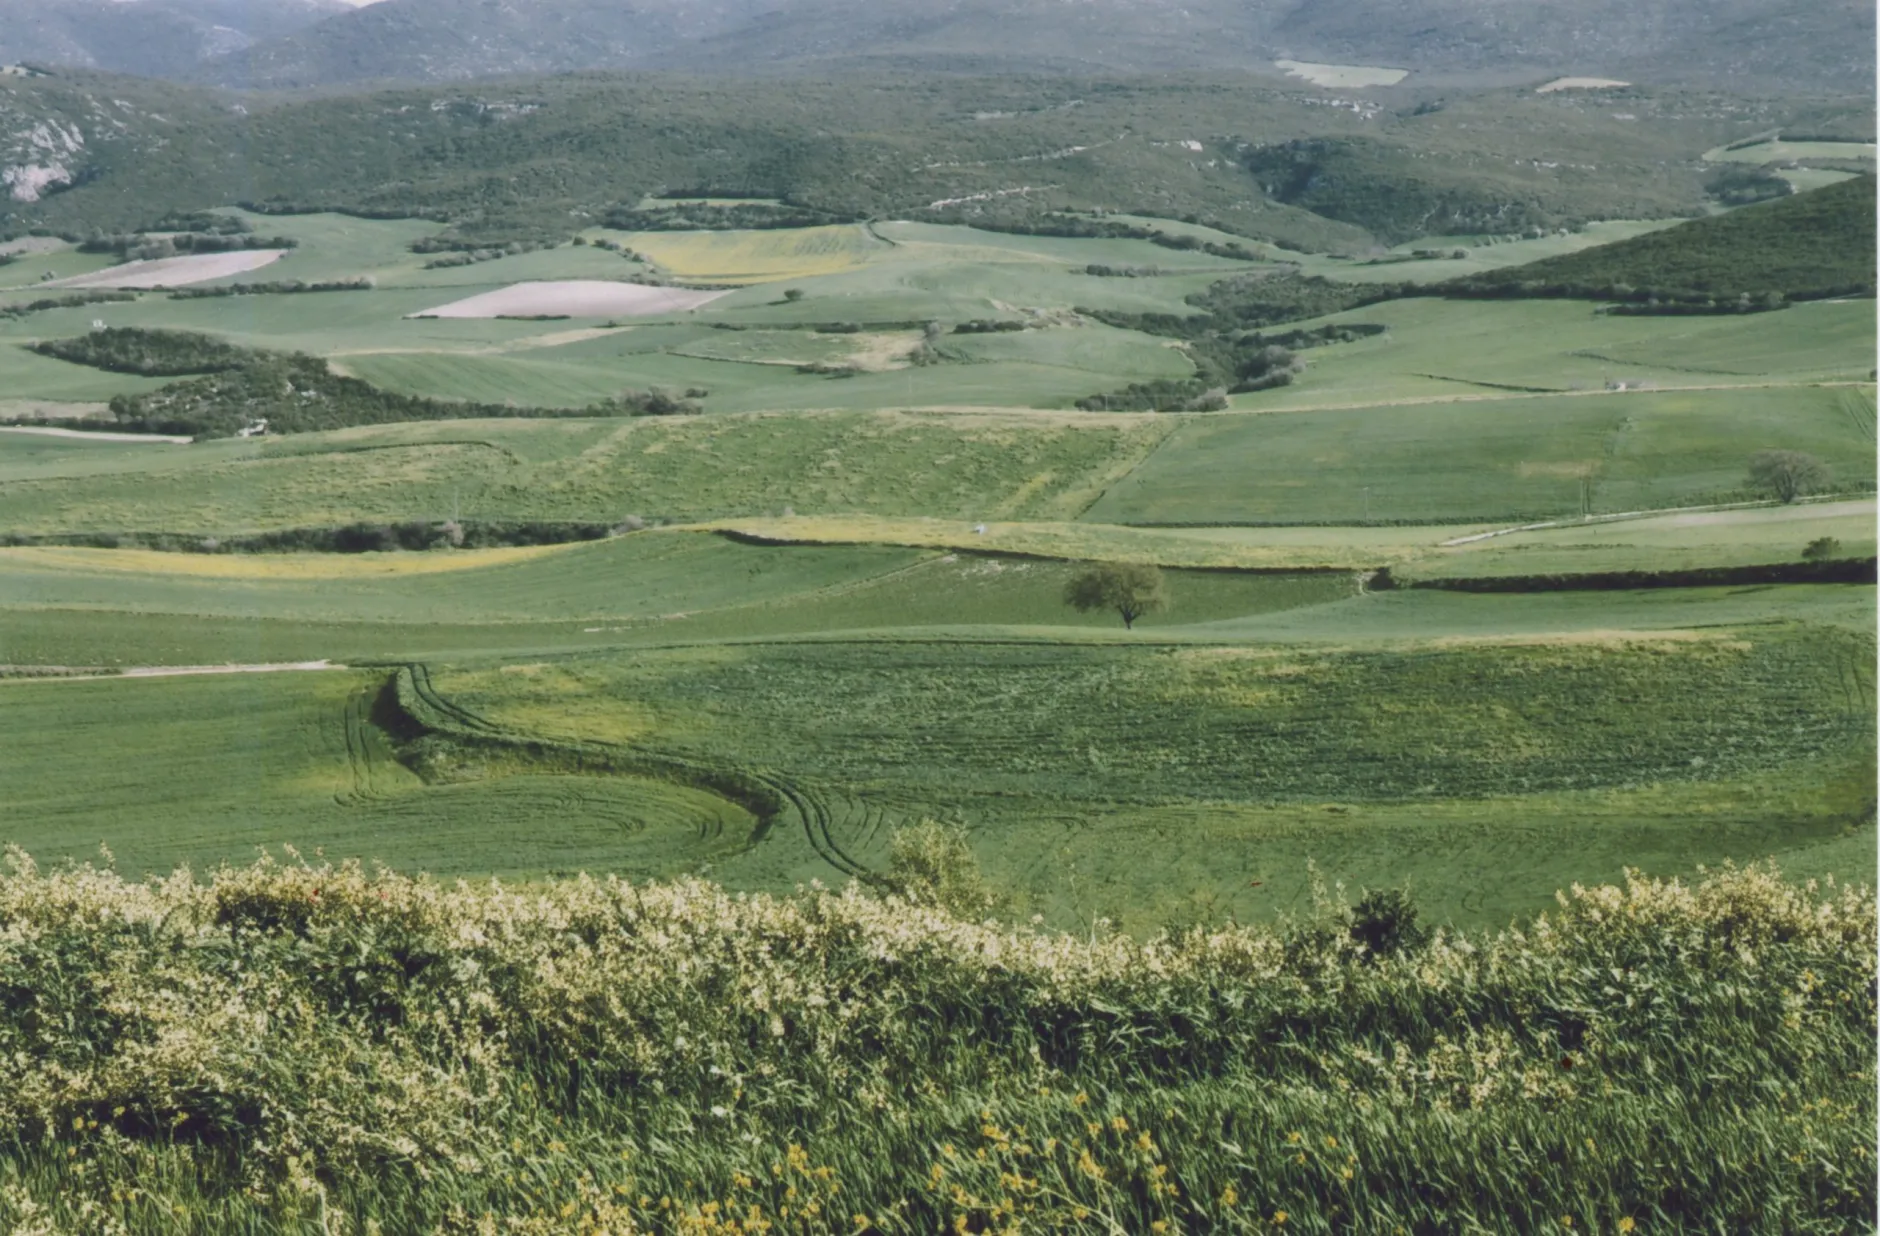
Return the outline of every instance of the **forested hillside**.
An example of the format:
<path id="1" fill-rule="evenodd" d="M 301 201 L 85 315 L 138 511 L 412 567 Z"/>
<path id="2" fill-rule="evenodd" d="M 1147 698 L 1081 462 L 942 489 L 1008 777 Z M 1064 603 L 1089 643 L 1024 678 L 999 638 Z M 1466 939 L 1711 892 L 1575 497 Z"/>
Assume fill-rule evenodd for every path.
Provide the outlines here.
<path id="1" fill-rule="evenodd" d="M 51 75 L 0 78 L 0 157 L 15 200 L 0 204 L 0 234 L 39 225 L 74 233 L 142 227 L 164 212 L 252 201 L 269 210 L 328 208 L 369 215 L 443 218 L 472 235 L 560 237 L 661 194 L 777 199 L 802 216 L 889 217 L 1020 225 L 1050 211 L 1116 211 L 1206 222 L 1229 232 L 1313 251 L 1359 252 L 1423 226 L 1512 233 L 1603 218 L 1688 216 L 1702 208 L 1709 173 L 1696 152 L 1798 117 L 1858 123 L 1861 110 L 1632 92 L 1621 122 L 1599 103 L 1510 90 L 1420 102 L 1396 111 L 1339 104 L 1318 89 L 1241 77 L 1096 79 L 879 76 L 828 82 L 591 75 L 276 101 L 63 70 Z M 1306 144 L 1275 146 L 1275 133 Z"/>
<path id="2" fill-rule="evenodd" d="M 1449 285 L 1457 292 L 1577 295 L 1617 299 L 1690 296 L 1810 299 L 1836 295 L 1874 295 L 1876 179 L 1868 174 L 1822 188 L 1607 245 L 1476 276 Z"/>

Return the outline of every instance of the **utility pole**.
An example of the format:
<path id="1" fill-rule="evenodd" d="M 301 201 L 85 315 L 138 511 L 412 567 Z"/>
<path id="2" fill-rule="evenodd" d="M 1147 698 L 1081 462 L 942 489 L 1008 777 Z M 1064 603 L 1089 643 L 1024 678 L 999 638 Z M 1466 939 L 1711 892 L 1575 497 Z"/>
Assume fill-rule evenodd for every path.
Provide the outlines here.
<path id="1" fill-rule="evenodd" d="M 1361 486 L 1362 500 L 1362 522 L 1368 523 L 1370 518 L 1370 498 L 1371 486 Z"/>

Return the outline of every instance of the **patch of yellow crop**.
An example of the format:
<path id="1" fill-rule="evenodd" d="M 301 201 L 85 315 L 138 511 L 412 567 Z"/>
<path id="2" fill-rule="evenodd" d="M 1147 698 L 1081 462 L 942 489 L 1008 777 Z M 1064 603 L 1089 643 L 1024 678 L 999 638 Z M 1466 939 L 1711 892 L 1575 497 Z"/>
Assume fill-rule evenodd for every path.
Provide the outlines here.
<path id="1" fill-rule="evenodd" d="M 1171 532 L 1106 525 L 1057 522 L 990 522 L 977 525 L 953 520 L 859 516 L 798 516 L 724 520 L 693 526 L 705 530 L 724 530 L 783 543 L 828 544 L 882 544 L 924 548 L 1028 554 L 1065 559 L 1150 562 L 1161 566 L 1290 570 L 1364 570 L 1411 557 L 1402 546 L 1383 547 L 1358 544 L 1260 543 L 1243 539 L 1211 541 Z"/>
<path id="2" fill-rule="evenodd" d="M 859 268 L 885 246 L 857 224 L 807 228 L 739 231 L 634 233 L 627 244 L 679 278 L 704 282 L 759 283 L 836 274 Z"/>
<path id="3" fill-rule="evenodd" d="M 242 580 L 334 580 L 445 573 L 507 565 L 576 549 L 578 543 L 440 552 L 399 552 L 352 554 L 301 553 L 291 554 L 198 554 L 136 549 L 108 549 L 77 547 L 0 547 L 0 570 L 11 564 L 22 567 L 89 572 L 111 572 Z"/>

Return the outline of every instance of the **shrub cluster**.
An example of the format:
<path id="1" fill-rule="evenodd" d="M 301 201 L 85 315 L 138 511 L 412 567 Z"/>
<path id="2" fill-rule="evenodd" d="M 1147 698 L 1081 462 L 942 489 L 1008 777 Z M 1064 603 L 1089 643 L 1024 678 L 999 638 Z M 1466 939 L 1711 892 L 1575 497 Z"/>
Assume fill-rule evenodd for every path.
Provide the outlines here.
<path id="1" fill-rule="evenodd" d="M 731 204 L 678 201 L 674 200 L 636 208 L 618 207 L 607 212 L 602 220 L 605 226 L 627 231 L 733 230 L 805 228 L 860 221 L 863 216 L 849 211 L 831 210 L 800 204 L 750 201 Z"/>
<path id="2" fill-rule="evenodd" d="M 172 376 L 214 373 L 242 367 L 268 355 L 198 332 L 130 327 L 112 327 L 65 339 L 41 341 L 29 345 L 30 349 L 43 355 L 104 370 L 146 376 Z"/>
<path id="3" fill-rule="evenodd" d="M 335 374 L 321 357 L 246 349 L 202 333 L 136 328 L 106 328 L 80 336 L 30 345 L 42 354 L 113 371 L 158 376 L 199 375 L 145 394 L 115 396 L 109 406 L 120 427 L 130 431 L 224 438 L 262 421 L 271 434 L 307 432 L 389 422 L 452 419 L 680 415 L 700 412 L 696 403 L 661 390 L 629 391 L 580 409 L 525 407 L 439 400 L 384 391 L 358 379 Z"/>
<path id="4" fill-rule="evenodd" d="M 901 847 L 911 898 L 812 889 L 787 898 L 735 895 L 697 879 L 639 886 L 617 878 L 471 887 L 294 861 L 135 882 L 91 867 L 42 872 L 16 851 L 0 894 L 0 1225 L 10 1230 L 917 1233 L 1024 1229 L 1069 1232 L 1852 1230 L 1874 1213 L 1875 911 L 1870 891 L 1790 884 L 1763 870 L 1725 870 L 1690 884 L 1642 879 L 1563 894 L 1557 914 L 1489 936 L 1423 931 L 1396 897 L 1278 927 L 1195 928 L 1142 942 L 1097 928 L 1074 936 L 955 917 L 939 889 L 978 899 L 934 866 L 960 858 L 948 835 L 930 834 Z"/>

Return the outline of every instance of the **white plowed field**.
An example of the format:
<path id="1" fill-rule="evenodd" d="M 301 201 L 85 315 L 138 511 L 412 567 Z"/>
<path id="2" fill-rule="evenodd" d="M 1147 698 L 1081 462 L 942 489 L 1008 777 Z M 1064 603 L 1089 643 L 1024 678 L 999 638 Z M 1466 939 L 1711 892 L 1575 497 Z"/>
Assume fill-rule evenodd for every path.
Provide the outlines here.
<path id="1" fill-rule="evenodd" d="M 704 291 L 597 280 L 524 282 L 459 300 L 411 315 L 415 317 L 459 318 L 493 318 L 504 316 L 565 315 L 572 317 L 636 317 L 655 316 L 692 310 L 727 293 L 720 291 Z"/>
<path id="2" fill-rule="evenodd" d="M 1537 88 L 1536 93 L 1544 94 L 1573 89 L 1609 89 L 1626 87 L 1632 83 L 1618 80 L 1589 77 L 1562 77 L 1549 82 Z"/>
<path id="3" fill-rule="evenodd" d="M 207 254 L 196 254 L 160 259 L 130 262 L 85 275 L 59 280 L 46 286 L 85 288 L 141 289 L 186 286 L 265 267 L 289 252 L 283 249 L 259 249 Z"/>

